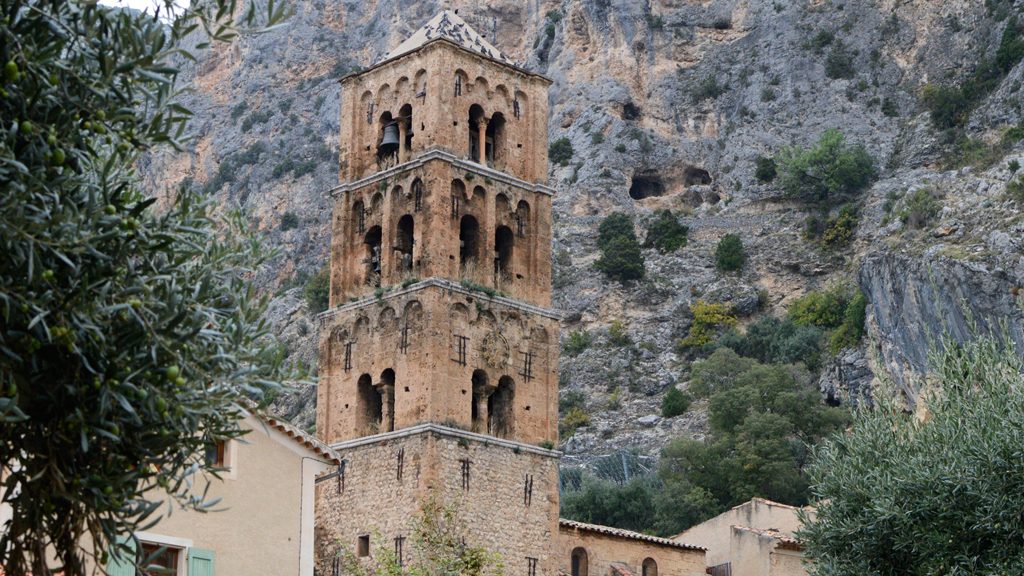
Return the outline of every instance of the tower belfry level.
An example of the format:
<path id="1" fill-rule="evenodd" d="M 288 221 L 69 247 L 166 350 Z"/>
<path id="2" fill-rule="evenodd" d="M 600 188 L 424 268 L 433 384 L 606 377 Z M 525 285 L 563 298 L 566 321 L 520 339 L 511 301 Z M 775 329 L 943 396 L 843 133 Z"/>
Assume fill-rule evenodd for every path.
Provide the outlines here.
<path id="1" fill-rule="evenodd" d="M 345 465 L 317 488 L 318 566 L 322 575 L 331 574 L 339 548 L 372 555 L 381 538 L 396 548 L 411 535 L 413 520 L 426 498 L 455 505 L 471 529 L 466 541 L 501 554 L 508 573 L 557 574 L 554 543 L 558 535 L 558 453 L 550 449 L 558 440 L 557 386 L 559 315 L 551 310 L 551 188 L 547 186 L 548 79 L 515 66 L 456 14 L 445 10 L 377 64 L 342 80 L 340 183 L 333 191 L 330 310 L 322 316 L 317 414 L 317 435 L 342 453 Z"/>

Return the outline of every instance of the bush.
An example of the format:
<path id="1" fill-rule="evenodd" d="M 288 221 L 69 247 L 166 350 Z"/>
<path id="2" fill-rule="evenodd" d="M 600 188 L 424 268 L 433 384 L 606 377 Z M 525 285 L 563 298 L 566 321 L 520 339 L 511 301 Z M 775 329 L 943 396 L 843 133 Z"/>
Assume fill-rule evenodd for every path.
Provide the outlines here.
<path id="1" fill-rule="evenodd" d="M 559 399 L 559 413 L 564 414 L 574 409 L 582 409 L 585 407 L 586 395 L 582 390 L 568 390 Z"/>
<path id="2" fill-rule="evenodd" d="M 603 272 L 610 278 L 624 282 L 629 280 L 643 278 L 645 271 L 644 266 L 645 262 L 634 230 L 632 218 L 622 213 L 614 213 L 606 217 L 599 226 L 597 244 L 601 251 L 601 255 L 595 264 L 595 268 Z"/>
<path id="3" fill-rule="evenodd" d="M 613 346 L 620 347 L 626 347 L 632 345 L 632 341 L 629 335 L 627 326 L 621 320 L 615 320 L 610 325 L 608 331 L 608 343 Z"/>
<path id="4" fill-rule="evenodd" d="M 654 219 L 649 223 L 645 240 L 644 247 L 655 248 L 662 253 L 671 253 L 686 245 L 688 241 L 688 227 L 679 223 L 677 219 L 668 209 L 657 211 Z"/>
<path id="5" fill-rule="evenodd" d="M 807 47 L 819 53 L 826 47 L 832 44 L 835 39 L 835 37 L 833 33 L 827 30 L 821 30 L 807 43 Z"/>
<path id="6" fill-rule="evenodd" d="M 562 166 L 567 166 L 572 159 L 574 154 L 572 143 L 567 137 L 561 137 L 550 144 L 549 149 L 549 159 L 553 162 Z"/>
<path id="7" fill-rule="evenodd" d="M 859 215 L 855 206 L 847 204 L 840 208 L 839 212 L 835 216 L 829 217 L 825 225 L 825 229 L 822 233 L 822 240 L 825 245 L 830 248 L 839 248 L 847 246 L 853 238 L 855 230 L 859 222 Z"/>
<path id="8" fill-rule="evenodd" d="M 735 326 L 737 321 L 736 317 L 732 314 L 729 306 L 722 303 L 709 303 L 699 300 L 691 306 L 693 319 L 687 336 L 680 341 L 679 346 L 684 347 L 700 347 L 711 343 L 717 330 L 721 328 L 729 328 Z"/>
<path id="9" fill-rule="evenodd" d="M 787 148 L 780 154 L 781 174 L 781 185 L 789 196 L 810 201 L 825 202 L 840 196 L 858 193 L 871 184 L 877 176 L 874 160 L 861 145 L 851 146 L 846 144 L 844 135 L 839 130 L 831 129 L 823 133 L 815 145 L 807 149 Z"/>
<path id="10" fill-rule="evenodd" d="M 316 314 L 325 311 L 329 307 L 330 289 L 330 268 L 328 264 L 310 279 L 304 290 L 304 293 L 310 313 Z"/>
<path id="11" fill-rule="evenodd" d="M 560 420 L 559 425 L 559 433 L 562 438 L 567 438 L 572 436 L 578 428 L 585 427 L 590 425 L 590 417 L 582 408 L 574 407 L 569 410 Z"/>
<path id="12" fill-rule="evenodd" d="M 791 303 L 786 316 L 798 326 L 815 326 L 829 329 L 838 327 L 842 323 L 846 308 L 852 296 L 851 291 L 847 286 L 839 285 L 826 290 L 810 292 Z"/>
<path id="13" fill-rule="evenodd" d="M 867 300 L 862 291 L 858 290 L 848 304 L 844 312 L 843 323 L 830 335 L 830 349 L 833 354 L 837 353 L 844 348 L 854 346 L 859 343 L 863 336 L 865 328 Z"/>
<path id="14" fill-rule="evenodd" d="M 760 182 L 767 183 L 773 181 L 777 175 L 777 166 L 774 158 L 762 157 L 759 156 L 755 161 L 755 176 Z"/>
<path id="15" fill-rule="evenodd" d="M 596 132 L 591 135 L 591 141 L 592 145 L 598 145 L 604 142 L 604 134 L 600 132 Z"/>
<path id="16" fill-rule="evenodd" d="M 905 207 L 900 213 L 900 220 L 908 227 L 914 229 L 919 229 L 924 227 L 938 214 L 941 209 L 941 203 L 936 197 L 934 191 L 930 188 L 918 188 L 905 199 Z"/>
<path id="17" fill-rule="evenodd" d="M 728 91 L 728 85 L 718 83 L 717 76 L 713 74 L 709 74 L 702 79 L 691 91 L 692 100 L 695 104 L 708 99 L 715 99 Z"/>
<path id="18" fill-rule="evenodd" d="M 930 117 L 934 126 L 940 129 L 949 129 L 961 125 L 966 122 L 970 104 L 962 89 L 955 86 L 948 86 L 926 85 L 922 93 L 922 101 L 930 112 Z"/>
<path id="19" fill-rule="evenodd" d="M 821 345 L 825 332 L 820 328 L 813 326 L 799 326 L 789 319 L 781 320 L 772 316 L 766 316 L 748 326 L 745 335 L 732 330 L 727 332 L 715 343 L 715 347 L 727 347 L 744 357 L 755 359 L 763 363 L 797 364 L 802 362 L 810 371 L 817 372 L 821 365 Z"/>
<path id="20" fill-rule="evenodd" d="M 281 226 L 281 231 L 285 231 L 299 227 L 300 222 L 298 217 L 294 212 L 287 211 L 282 215 L 280 227 Z"/>
<path id="21" fill-rule="evenodd" d="M 717 269 L 724 272 L 737 271 L 743 267 L 746 257 L 743 243 L 739 236 L 734 234 L 728 234 L 721 238 L 716 248 L 715 259 Z"/>
<path id="22" fill-rule="evenodd" d="M 664 396 L 661 407 L 661 413 L 664 418 L 672 418 L 684 414 L 688 409 L 692 401 L 692 397 L 672 385 Z"/>
<path id="23" fill-rule="evenodd" d="M 833 46 L 826 58 L 825 67 L 826 76 L 833 79 L 846 79 L 853 78 L 856 73 L 853 60 L 853 56 L 842 42 L 836 42 Z"/>
<path id="24" fill-rule="evenodd" d="M 1007 197 L 1014 200 L 1020 204 L 1024 204 L 1024 177 L 1019 177 L 1007 183 L 1006 188 L 1006 193 Z"/>
<path id="25" fill-rule="evenodd" d="M 569 333 L 569 337 L 563 346 L 563 351 L 570 356 L 575 356 L 586 350 L 592 343 L 592 336 L 588 331 L 584 330 L 574 331 Z"/>

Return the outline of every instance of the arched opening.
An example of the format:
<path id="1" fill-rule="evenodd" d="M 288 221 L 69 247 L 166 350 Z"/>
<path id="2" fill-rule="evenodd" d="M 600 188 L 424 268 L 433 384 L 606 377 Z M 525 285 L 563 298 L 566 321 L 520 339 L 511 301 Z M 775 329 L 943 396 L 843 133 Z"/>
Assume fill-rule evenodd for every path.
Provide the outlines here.
<path id="1" fill-rule="evenodd" d="M 507 226 L 500 226 L 495 230 L 494 259 L 494 272 L 497 280 L 509 280 L 511 275 L 512 262 L 514 238 L 513 233 Z"/>
<path id="2" fill-rule="evenodd" d="M 407 214 L 401 217 L 398 221 L 395 246 L 394 246 L 400 271 L 405 272 L 411 271 L 413 267 L 414 225 L 414 220 L 412 216 Z"/>
<path id="3" fill-rule="evenodd" d="M 379 401 L 381 405 L 380 432 L 389 432 L 394 430 L 395 416 L 394 412 L 395 404 L 395 374 L 393 369 L 387 369 L 382 372 L 378 385 L 379 391 Z"/>
<path id="4" fill-rule="evenodd" d="M 504 160 L 506 145 L 505 124 L 506 124 L 504 116 L 500 113 L 495 113 L 488 123 L 486 134 L 486 143 L 485 152 L 488 165 L 493 165 L 497 162 Z"/>
<path id="5" fill-rule="evenodd" d="M 357 233 L 361 234 L 365 232 L 365 216 L 366 216 L 363 202 L 360 199 L 353 204 L 353 223 Z"/>
<path id="6" fill-rule="evenodd" d="M 712 183 L 713 179 L 708 171 L 697 167 L 689 166 L 684 171 L 684 183 L 686 186 L 703 185 L 708 185 Z"/>
<path id="7" fill-rule="evenodd" d="M 381 282 L 381 256 L 382 230 L 380 226 L 372 226 L 366 233 L 364 238 L 365 254 L 363 262 L 366 267 L 366 278 L 365 283 L 370 286 L 379 287 Z"/>
<path id="8" fill-rule="evenodd" d="M 530 219 L 530 206 L 525 200 L 518 203 L 516 211 L 516 229 L 517 227 L 516 235 L 519 237 L 525 237 L 527 234 L 528 226 Z"/>
<path id="9" fill-rule="evenodd" d="M 488 378 L 485 371 L 477 369 L 472 374 L 471 380 L 472 388 L 472 398 L 471 415 L 472 431 L 482 433 L 487 431 L 488 409 L 488 400 L 491 390 L 488 385 Z"/>
<path id="10" fill-rule="evenodd" d="M 666 191 L 666 187 L 662 178 L 658 172 L 651 170 L 645 170 L 634 175 L 632 181 L 629 191 L 630 197 L 636 200 L 640 200 L 651 197 L 656 197 L 664 195 Z"/>
<path id="11" fill-rule="evenodd" d="M 588 576 L 589 563 L 587 551 L 581 547 L 577 547 L 571 551 L 571 576 Z"/>
<path id="12" fill-rule="evenodd" d="M 412 146 L 414 133 L 414 125 L 413 111 L 411 105 L 406 104 L 400 109 L 398 118 L 399 126 L 399 132 L 401 140 L 400 156 L 402 161 L 405 161 L 412 150 Z"/>
<path id="13" fill-rule="evenodd" d="M 412 191 L 414 202 L 414 211 L 418 212 L 422 211 L 423 207 L 424 186 L 422 181 L 420 178 L 416 178 L 412 184 Z"/>
<path id="14" fill-rule="evenodd" d="M 487 125 L 483 109 L 480 105 L 474 104 L 469 108 L 468 131 L 468 156 L 473 162 L 481 163 L 482 144 L 481 137 L 486 135 Z"/>
<path id="15" fill-rule="evenodd" d="M 513 412 L 514 390 L 514 381 L 509 376 L 503 376 L 499 381 L 497 389 L 488 397 L 488 433 L 494 436 L 506 438 L 512 435 L 514 422 Z"/>
<path id="16" fill-rule="evenodd" d="M 460 222 L 460 271 L 464 272 L 472 270 L 475 266 L 478 260 L 479 250 L 479 224 L 476 218 L 471 215 L 464 215 Z"/>
<path id="17" fill-rule="evenodd" d="M 377 159 L 379 167 L 384 168 L 394 164 L 397 160 L 400 140 L 398 128 L 398 124 L 394 119 L 390 111 L 381 114 L 379 121 L 377 144 Z"/>
<path id="18" fill-rule="evenodd" d="M 372 380 L 370 374 L 362 374 L 357 381 L 357 396 L 358 400 L 357 409 L 357 420 L 359 432 L 365 434 L 374 434 L 379 432 L 383 416 L 383 406 L 381 396 L 372 384 Z"/>
<path id="19" fill-rule="evenodd" d="M 658 576 L 658 570 L 657 563 L 651 558 L 646 558 L 642 564 L 642 576 Z"/>
<path id="20" fill-rule="evenodd" d="M 464 183 L 460 180 L 456 179 L 452 181 L 451 188 L 451 218 L 454 220 L 458 218 L 462 201 L 465 197 L 466 190 Z"/>

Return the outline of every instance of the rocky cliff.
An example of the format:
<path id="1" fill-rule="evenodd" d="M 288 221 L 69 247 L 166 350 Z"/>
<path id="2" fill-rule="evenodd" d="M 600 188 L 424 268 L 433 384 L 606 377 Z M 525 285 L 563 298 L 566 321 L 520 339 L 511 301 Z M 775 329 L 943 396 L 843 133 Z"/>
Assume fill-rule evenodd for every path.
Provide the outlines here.
<path id="1" fill-rule="evenodd" d="M 569 163 L 551 167 L 551 183 L 559 190 L 554 203 L 555 305 L 567 315 L 562 334 L 585 329 L 596 337 L 587 349 L 562 359 L 563 391 L 584 390 L 591 423 L 563 441 L 569 454 L 603 454 L 623 446 L 654 454 L 671 435 L 700 435 L 705 427 L 701 410 L 662 420 L 659 402 L 668 386 L 685 387 L 689 361 L 674 346 L 691 324 L 690 305 L 697 299 L 730 303 L 744 320 L 765 313 L 781 314 L 796 296 L 846 278 L 859 284 L 869 299 L 869 333 L 860 348 L 845 350 L 823 370 L 822 386 L 832 397 L 863 396 L 878 376 L 892 378 L 912 399 L 932 341 L 945 334 L 965 339 L 974 327 L 1004 327 L 1024 346 L 1024 225 L 1021 202 L 1007 196 L 1011 161 L 1024 156 L 1021 147 L 1005 146 L 983 168 L 949 168 L 950 145 L 930 122 L 919 97 L 925 84 L 960 82 L 996 50 L 1013 4 L 1009 0 L 944 0 L 495 0 L 489 1 L 293 0 L 295 12 L 286 27 L 208 51 L 188 74 L 195 90 L 184 98 L 196 114 L 194 143 L 188 153 L 151 159 L 145 170 L 153 186 L 171 186 L 185 179 L 248 211 L 269 246 L 281 250 L 274 265 L 260 272 L 258 283 L 276 294 L 271 313 L 293 356 L 315 366 L 316 331 L 301 288 L 327 261 L 330 207 L 326 191 L 335 180 L 340 76 L 373 63 L 445 6 L 455 10 L 513 60 L 552 77 L 550 139 L 568 138 L 576 152 Z M 879 180 L 857 201 L 861 215 L 852 244 L 840 250 L 826 250 L 803 237 L 809 207 L 786 198 L 778 186 L 755 179 L 755 159 L 774 156 L 785 146 L 811 144 L 827 128 L 841 128 L 849 141 L 863 144 L 882 168 Z M 690 229 L 689 244 L 671 255 L 645 249 L 646 278 L 627 286 L 609 281 L 592 267 L 598 253 L 594 240 L 600 219 L 615 210 L 634 215 L 641 239 L 654 210 L 673 209 Z M 1020 121 L 1024 67 L 1015 66 L 975 108 L 966 129 L 977 145 L 996 143 L 1005 128 Z M 728 232 L 742 236 L 750 259 L 740 275 L 724 275 L 714 268 L 714 244 Z M 930 221 L 909 227 L 896 214 L 923 188 L 938 205 Z M 312 426 L 314 393 L 307 389 L 280 401 L 279 409 L 303 427 Z M 626 325 L 629 339 L 607 337 L 615 319 Z"/>

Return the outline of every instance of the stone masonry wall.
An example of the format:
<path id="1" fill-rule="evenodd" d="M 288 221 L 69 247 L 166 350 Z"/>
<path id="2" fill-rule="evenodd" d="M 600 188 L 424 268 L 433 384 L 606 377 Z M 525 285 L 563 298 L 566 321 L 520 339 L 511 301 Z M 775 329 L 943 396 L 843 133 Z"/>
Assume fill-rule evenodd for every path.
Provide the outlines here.
<path id="1" fill-rule="evenodd" d="M 643 574 L 643 564 L 646 559 L 653 559 L 657 566 L 657 576 L 699 576 L 705 574 L 705 553 L 702 549 L 677 547 L 586 530 L 573 529 L 562 526 L 559 531 L 558 546 L 558 567 L 564 574 L 573 574 L 571 568 L 571 558 L 574 550 L 581 548 L 586 552 L 586 570 L 581 566 L 578 576 L 603 576 L 611 574 L 611 564 L 624 564 L 635 576 Z"/>

